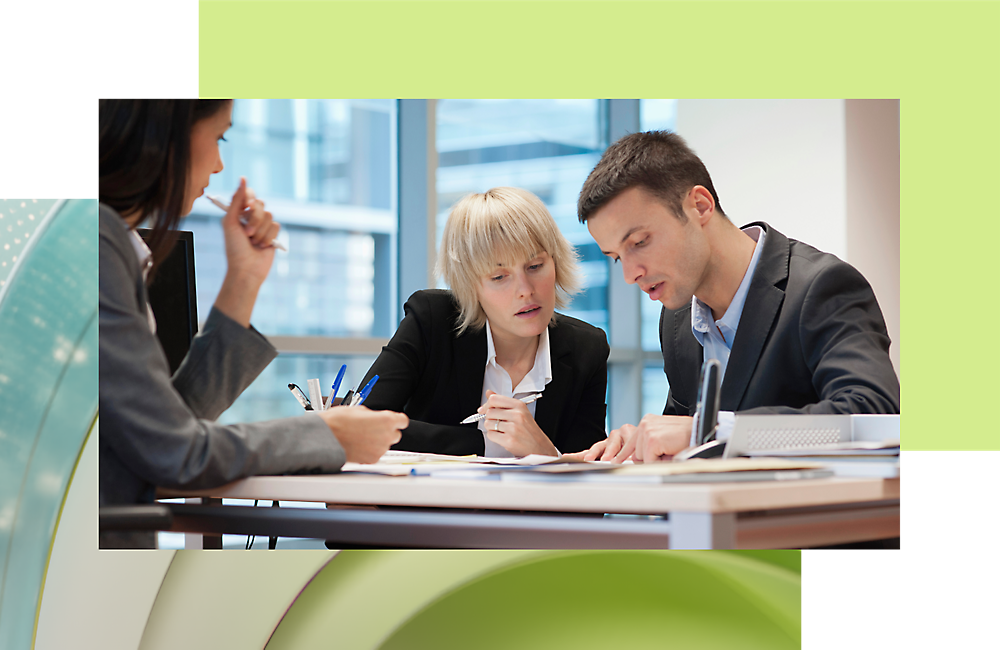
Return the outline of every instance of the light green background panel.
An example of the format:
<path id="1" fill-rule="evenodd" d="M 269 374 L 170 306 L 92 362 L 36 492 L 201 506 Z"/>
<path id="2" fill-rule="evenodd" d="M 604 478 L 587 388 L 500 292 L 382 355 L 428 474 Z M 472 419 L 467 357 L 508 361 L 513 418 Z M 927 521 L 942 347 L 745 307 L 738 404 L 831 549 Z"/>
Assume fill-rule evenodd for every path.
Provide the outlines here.
<path id="1" fill-rule="evenodd" d="M 56 203 L 33 234 L 0 293 L 0 503 L 0 648 L 30 647 L 44 573 L 57 520 L 73 469 L 97 412 L 98 325 L 97 320 L 97 205 L 95 200 L 78 200 Z"/>
<path id="2" fill-rule="evenodd" d="M 353 551 L 340 553 L 308 586 L 279 625 L 267 646 L 268 650 L 286 650 L 334 645 L 353 648 L 485 648 L 661 648 L 668 637 L 673 648 L 757 648 L 773 650 L 800 647 L 800 575 L 795 569 L 799 551 L 777 551 L 758 555 L 722 552 L 615 551 Z"/>
<path id="3" fill-rule="evenodd" d="M 991 297 L 997 269 L 994 247 L 1000 239 L 1000 220 L 994 219 L 989 191 L 1000 177 L 1000 83 L 1000 2 L 475 2 L 252 2 L 205 0 L 200 3 L 200 94 L 207 97 L 582 97 L 900 98 L 901 311 L 900 364 L 906 450 L 1000 450 L 1000 428 L 982 426 L 976 409 L 954 408 L 955 403 L 991 404 L 999 388 L 1000 353 L 992 346 L 978 346 L 973 353 L 955 348 L 955 325 L 967 316 L 982 324 L 996 321 L 1000 307 Z M 263 46 L 245 47 L 247 33 L 267 33 Z M 774 179 L 776 197 L 784 179 Z"/>

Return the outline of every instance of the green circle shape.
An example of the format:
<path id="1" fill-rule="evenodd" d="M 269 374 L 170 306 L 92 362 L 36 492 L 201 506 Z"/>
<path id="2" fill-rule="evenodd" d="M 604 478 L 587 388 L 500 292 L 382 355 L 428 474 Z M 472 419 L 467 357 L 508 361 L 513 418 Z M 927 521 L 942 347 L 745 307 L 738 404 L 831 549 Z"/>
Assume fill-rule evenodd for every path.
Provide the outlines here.
<path id="1" fill-rule="evenodd" d="M 329 563 L 304 590 L 277 628 L 267 646 L 268 650 L 334 645 L 339 647 L 396 649 L 401 648 L 539 648 L 570 647 L 576 649 L 613 647 L 642 648 L 799 648 L 801 634 L 799 573 L 778 563 L 739 553 L 680 551 L 346 551 Z"/>

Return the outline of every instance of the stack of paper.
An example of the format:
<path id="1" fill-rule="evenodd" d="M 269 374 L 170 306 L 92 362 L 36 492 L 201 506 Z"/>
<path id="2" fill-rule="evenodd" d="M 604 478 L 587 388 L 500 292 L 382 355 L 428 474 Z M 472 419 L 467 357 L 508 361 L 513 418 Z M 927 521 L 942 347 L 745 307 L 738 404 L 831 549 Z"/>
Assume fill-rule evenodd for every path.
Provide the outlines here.
<path id="1" fill-rule="evenodd" d="M 853 477 L 894 478 L 899 476 L 899 463 L 900 443 L 899 438 L 877 442 L 852 441 L 804 447 L 748 451 L 750 457 L 778 457 L 790 460 L 817 462 L 830 469 L 838 476 Z"/>

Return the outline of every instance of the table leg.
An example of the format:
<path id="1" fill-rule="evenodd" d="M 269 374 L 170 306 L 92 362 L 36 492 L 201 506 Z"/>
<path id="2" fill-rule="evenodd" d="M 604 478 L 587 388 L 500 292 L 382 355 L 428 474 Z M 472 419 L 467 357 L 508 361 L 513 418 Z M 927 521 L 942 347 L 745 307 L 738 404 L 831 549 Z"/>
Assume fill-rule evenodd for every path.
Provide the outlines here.
<path id="1" fill-rule="evenodd" d="M 203 549 L 221 549 L 223 548 L 221 535 L 215 535 L 203 534 Z M 222 499 L 205 497 L 201 499 L 203 505 L 220 506 L 222 505 Z"/>
<path id="2" fill-rule="evenodd" d="M 736 540 L 736 513 L 723 513 L 717 514 L 698 512 L 671 512 L 669 516 L 670 526 L 670 535 L 669 544 L 671 549 L 703 549 L 734 548 Z"/>
<path id="3" fill-rule="evenodd" d="M 277 536 L 269 536 L 268 549 L 273 551 L 276 547 L 277 540 Z M 279 507 L 279 501 L 275 499 L 272 503 L 272 507 Z"/>

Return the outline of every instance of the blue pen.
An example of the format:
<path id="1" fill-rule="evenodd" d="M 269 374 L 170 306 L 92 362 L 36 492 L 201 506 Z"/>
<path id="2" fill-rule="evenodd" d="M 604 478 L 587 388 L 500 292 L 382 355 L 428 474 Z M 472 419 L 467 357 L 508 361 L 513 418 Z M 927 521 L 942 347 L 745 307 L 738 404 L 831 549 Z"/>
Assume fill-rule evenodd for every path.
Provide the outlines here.
<path id="1" fill-rule="evenodd" d="M 378 375 L 374 375 L 372 379 L 363 387 L 359 395 L 359 398 L 356 405 L 361 405 L 366 398 L 377 381 L 378 381 L 379 377 Z"/>
<path id="2" fill-rule="evenodd" d="M 346 364 L 344 364 L 339 371 L 331 390 L 328 403 L 328 408 L 334 406 L 334 400 L 338 391 L 346 370 Z"/>

